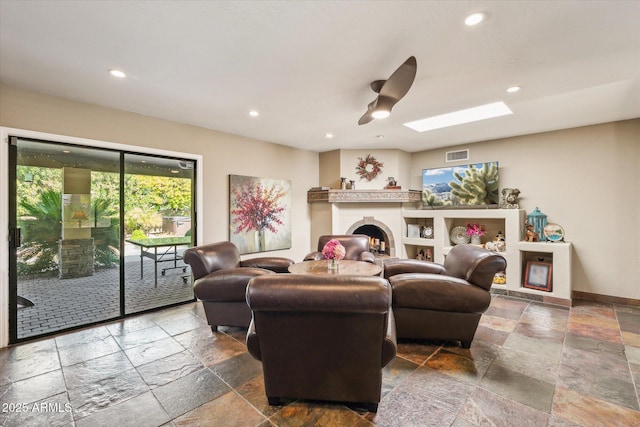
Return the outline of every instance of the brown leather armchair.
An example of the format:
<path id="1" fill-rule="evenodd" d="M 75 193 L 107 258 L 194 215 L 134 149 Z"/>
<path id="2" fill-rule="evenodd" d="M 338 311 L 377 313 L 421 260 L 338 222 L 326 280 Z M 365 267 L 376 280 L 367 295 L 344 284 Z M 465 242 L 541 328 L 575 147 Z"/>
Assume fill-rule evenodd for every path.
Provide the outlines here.
<path id="1" fill-rule="evenodd" d="M 184 262 L 190 265 L 195 280 L 194 285 L 195 296 L 202 301 L 208 323 L 214 331 L 221 325 L 231 326 L 248 327 L 251 319 L 251 313 L 246 303 L 246 288 L 250 279 L 256 276 L 288 272 L 288 267 L 295 262 L 291 259 L 280 257 L 259 257 L 241 261 L 238 249 L 233 243 L 225 241 L 191 248 L 186 250 L 183 255 Z"/>
<path id="2" fill-rule="evenodd" d="M 481 315 L 489 306 L 491 301 L 490 290 L 495 274 L 506 269 L 506 260 L 499 254 L 471 245 L 458 245 L 453 247 L 446 257 L 444 265 L 425 261 L 413 260 L 388 260 L 385 264 L 384 275 L 389 281 L 393 290 L 393 308 L 396 321 L 396 331 L 399 338 L 446 340 L 460 341 L 463 348 L 469 348 L 474 337 Z"/>
<path id="3" fill-rule="evenodd" d="M 318 244 L 318 250 L 310 253 L 304 257 L 304 261 L 313 260 L 321 260 L 325 259 L 322 253 L 322 250 L 328 241 L 332 239 L 336 239 L 344 246 L 346 251 L 345 260 L 354 260 L 375 263 L 375 256 L 369 250 L 369 236 L 354 234 L 350 234 L 348 235 L 323 235 L 319 237 Z"/>
<path id="4" fill-rule="evenodd" d="M 364 404 L 365 409 L 375 412 L 381 397 L 382 370 L 396 355 L 396 345 L 394 319 L 391 307 L 391 289 L 386 279 L 370 276 L 291 275 L 263 276 L 252 278 L 247 289 L 247 302 L 252 311 L 252 320 L 246 340 L 248 350 L 253 357 L 262 361 L 266 394 L 270 405 L 279 405 L 281 399 L 303 399 Z"/>

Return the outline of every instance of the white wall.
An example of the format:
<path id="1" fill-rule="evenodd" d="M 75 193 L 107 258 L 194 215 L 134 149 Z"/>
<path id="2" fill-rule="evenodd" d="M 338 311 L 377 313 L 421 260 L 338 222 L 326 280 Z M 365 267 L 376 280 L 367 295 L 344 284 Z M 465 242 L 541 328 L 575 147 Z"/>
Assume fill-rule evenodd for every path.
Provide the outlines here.
<path id="1" fill-rule="evenodd" d="M 154 150 L 177 151 L 201 158 L 202 180 L 202 203 L 200 207 L 203 219 L 198 225 L 202 236 L 201 243 L 229 240 L 228 207 L 228 175 L 232 174 L 291 180 L 292 185 L 292 247 L 288 250 L 269 252 L 270 256 L 285 256 L 299 261 L 308 253 L 310 245 L 310 216 L 305 194 L 309 188 L 318 185 L 318 153 L 311 152 L 140 115 L 81 103 L 22 90 L 4 85 L 0 87 L 0 126 L 138 147 Z M 6 205 L 6 170 L 0 170 L 1 175 L 0 196 L 0 206 L 5 214 L 4 224 L 0 224 L 0 239 L 7 242 Z M 0 268 L 0 294 L 6 298 L 8 273 L 6 268 Z M 6 264 L 6 249 L 4 245 L 0 251 L 0 267 Z M 0 319 L 7 319 L 6 303 L 0 307 Z M 6 144 L 0 146 L 2 161 L 6 161 Z M 0 347 L 4 344 L 0 330 Z"/>
<path id="2" fill-rule="evenodd" d="M 383 189 L 388 183 L 388 177 L 394 177 L 399 185 L 404 189 L 415 189 L 420 187 L 409 187 L 410 172 L 408 167 L 411 159 L 411 154 L 401 150 L 393 149 L 365 150 L 347 150 L 341 149 L 320 154 L 320 185 L 327 186 L 336 189 L 340 188 L 340 178 L 344 177 L 355 182 L 356 189 Z M 383 164 L 382 171 L 378 176 L 370 181 L 361 178 L 355 171 L 360 159 L 364 159 L 370 154 L 379 162 Z"/>
<path id="3" fill-rule="evenodd" d="M 625 121 L 504 139 L 414 153 L 411 162 L 411 188 L 420 188 L 422 169 L 457 164 L 444 162 L 445 151 L 470 148 L 470 163 L 493 161 L 499 161 L 500 187 L 515 187 L 521 190 L 520 206 L 529 213 L 536 207 L 548 216 L 548 222 L 557 223 L 564 227 L 567 240 L 574 244 L 573 269 L 573 290 L 617 297 L 640 299 L 640 119 Z"/>

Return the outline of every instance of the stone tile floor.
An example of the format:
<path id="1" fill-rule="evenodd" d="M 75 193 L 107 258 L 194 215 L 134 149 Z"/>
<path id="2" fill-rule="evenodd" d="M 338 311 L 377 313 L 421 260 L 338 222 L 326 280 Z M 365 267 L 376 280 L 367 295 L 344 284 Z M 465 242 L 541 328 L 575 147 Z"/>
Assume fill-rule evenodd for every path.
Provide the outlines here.
<path id="1" fill-rule="evenodd" d="M 640 308 L 575 300 L 571 309 L 496 295 L 483 319 L 469 351 L 453 343 L 416 342 L 400 341 L 398 356 L 383 372 L 383 395 L 377 414 L 338 404 L 295 401 L 283 406 L 270 407 L 265 396 L 260 364 L 246 352 L 245 329 L 222 327 L 216 334 L 207 326 L 200 303 L 191 303 L 0 350 L 0 424 L 4 426 L 170 426 L 196 425 L 217 426 L 459 426 L 640 426 Z"/>

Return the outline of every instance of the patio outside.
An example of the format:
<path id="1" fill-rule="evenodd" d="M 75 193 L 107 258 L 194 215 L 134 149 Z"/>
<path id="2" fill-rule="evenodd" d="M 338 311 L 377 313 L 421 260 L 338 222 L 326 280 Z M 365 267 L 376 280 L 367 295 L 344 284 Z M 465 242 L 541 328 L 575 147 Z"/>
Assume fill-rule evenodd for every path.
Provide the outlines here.
<path id="1" fill-rule="evenodd" d="M 120 317 L 119 283 L 120 267 L 95 270 L 94 276 L 61 280 L 56 277 L 41 277 L 21 278 L 18 282 L 18 295 L 33 303 L 33 306 L 20 306 L 17 313 L 18 338 L 22 339 L 80 326 L 88 323 L 88 319 L 92 322 L 98 322 Z M 189 266 L 180 260 L 177 265 L 186 267 L 186 273 L 181 268 L 169 270 L 161 274 L 162 262 L 158 266 L 157 288 L 154 284 L 154 261 L 148 258 L 143 258 L 143 273 L 141 279 L 139 248 L 127 243 L 125 251 L 125 313 L 129 314 L 192 300 L 193 296 L 191 272 Z"/>
<path id="2" fill-rule="evenodd" d="M 193 162 L 135 154 L 125 154 L 123 163 L 118 152 L 76 147 L 65 147 L 41 141 L 19 140 L 15 180 L 16 224 L 21 236 L 16 251 L 17 322 L 13 327 L 18 340 L 121 317 L 121 279 L 124 286 L 124 315 L 130 314 L 193 300 L 190 269 L 182 260 L 182 252 L 192 244 Z M 178 245 L 154 248 L 162 242 L 158 238 L 181 241 Z M 169 252 L 158 261 L 156 256 Z"/>

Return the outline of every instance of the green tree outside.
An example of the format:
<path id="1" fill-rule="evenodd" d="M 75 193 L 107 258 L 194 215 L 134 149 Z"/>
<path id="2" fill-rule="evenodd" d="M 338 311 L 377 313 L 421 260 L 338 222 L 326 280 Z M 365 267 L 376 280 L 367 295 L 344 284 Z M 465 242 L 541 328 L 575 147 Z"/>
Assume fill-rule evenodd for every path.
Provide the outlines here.
<path id="1" fill-rule="evenodd" d="M 22 230 L 22 245 L 18 252 L 18 274 L 38 273 L 57 270 L 58 260 L 58 241 L 61 237 L 62 227 L 62 170 L 29 166 L 18 166 L 16 187 L 18 198 L 18 225 Z M 191 208 L 191 179 L 136 175 L 125 175 L 125 234 L 129 235 L 138 229 L 146 232 L 161 229 L 163 216 L 190 216 Z M 119 207 L 120 175 L 116 173 L 98 172 L 94 171 L 91 175 L 91 191 L 92 211 L 89 216 L 94 222 L 92 233 L 96 248 L 95 259 L 96 267 L 109 267 L 117 264 L 119 257 Z M 31 180 L 24 180 L 28 176 Z"/>

